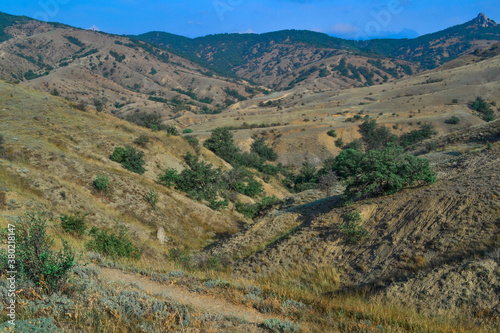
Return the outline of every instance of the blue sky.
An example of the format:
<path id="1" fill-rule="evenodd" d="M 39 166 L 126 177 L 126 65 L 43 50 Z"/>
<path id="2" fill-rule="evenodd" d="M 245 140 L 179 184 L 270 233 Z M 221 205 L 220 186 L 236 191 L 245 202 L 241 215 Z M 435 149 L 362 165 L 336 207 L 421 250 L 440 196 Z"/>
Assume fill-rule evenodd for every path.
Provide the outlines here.
<path id="1" fill-rule="evenodd" d="M 348 38 L 363 39 L 379 37 L 414 37 L 444 29 L 450 26 L 463 23 L 472 19 L 482 12 L 495 21 L 500 22 L 500 7 L 497 0 L 486 0 L 472 1 L 456 0 L 452 1 L 406 0 L 331 1 L 325 0 L 192 0 L 184 2 L 164 0 L 0 0 L 0 11 L 16 15 L 24 15 L 44 20 L 59 22 L 82 28 L 96 27 L 105 32 L 120 34 L 136 34 L 152 31 L 164 31 L 190 37 L 194 37 L 217 33 L 250 32 L 260 33 L 285 29 L 304 29 L 323 32 L 333 36 Z"/>

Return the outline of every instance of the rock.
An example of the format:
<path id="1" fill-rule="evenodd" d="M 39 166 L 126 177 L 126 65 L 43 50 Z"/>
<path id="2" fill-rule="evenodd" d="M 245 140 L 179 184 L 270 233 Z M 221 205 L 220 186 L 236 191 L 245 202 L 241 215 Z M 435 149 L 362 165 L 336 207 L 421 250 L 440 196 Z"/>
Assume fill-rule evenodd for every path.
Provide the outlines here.
<path id="1" fill-rule="evenodd" d="M 165 244 L 165 243 L 168 239 L 166 235 L 165 231 L 163 227 L 160 227 L 157 231 L 157 238 L 160 242 L 161 245 Z"/>

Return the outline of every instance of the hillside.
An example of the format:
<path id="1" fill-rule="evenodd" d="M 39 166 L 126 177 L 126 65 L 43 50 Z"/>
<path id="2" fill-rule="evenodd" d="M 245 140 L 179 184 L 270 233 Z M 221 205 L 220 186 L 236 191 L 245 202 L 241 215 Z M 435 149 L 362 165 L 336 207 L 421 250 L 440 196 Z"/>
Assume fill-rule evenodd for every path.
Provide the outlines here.
<path id="1" fill-rule="evenodd" d="M 482 49 L 500 40 L 500 25 L 490 19 L 485 14 L 480 13 L 476 18 L 463 24 L 454 26 L 441 31 L 421 36 L 413 39 L 389 40 L 372 40 L 364 42 L 361 47 L 365 50 L 375 52 L 383 55 L 412 61 L 420 64 L 423 68 L 430 69 L 437 67 L 466 53 L 469 53 L 476 49 Z"/>
<path id="2" fill-rule="evenodd" d="M 332 293 L 364 290 L 375 297 L 382 295 L 390 300 L 427 311 L 466 310 L 476 313 L 488 312 L 497 319 L 500 315 L 499 291 L 499 235 L 500 221 L 498 196 L 500 180 L 498 172 L 500 147 L 497 143 L 485 150 L 484 139 L 494 142 L 500 140 L 500 122 L 496 121 L 489 126 L 490 134 L 483 138 L 483 125 L 470 128 L 468 132 L 474 139 L 460 139 L 444 146 L 437 152 L 421 156 L 431 159 L 439 181 L 431 186 L 406 190 L 398 194 L 365 200 L 345 208 L 338 207 L 338 196 L 292 208 L 275 211 L 210 251 L 236 257 L 235 274 L 243 276 L 267 277 L 273 276 L 284 285 L 300 283 L 302 274 L 328 267 L 336 267 L 339 283 L 330 286 Z M 368 238 L 358 245 L 349 245 L 340 227 L 346 219 L 346 213 L 353 210 L 361 212 L 363 226 L 370 232 Z"/>
<path id="3" fill-rule="evenodd" d="M 424 157 L 432 159 L 439 181 L 431 186 L 405 190 L 398 194 L 362 201 L 348 207 L 338 207 L 338 195 L 314 202 L 318 193 L 299 193 L 286 201 L 285 206 L 253 221 L 230 210 L 215 211 L 177 191 L 157 184 L 155 180 L 163 167 L 185 168 L 182 159 L 187 152 L 196 153 L 195 149 L 182 138 L 144 129 L 102 113 L 82 112 L 63 99 L 12 84 L 0 82 L 0 132 L 4 139 L 5 155 L 0 164 L 2 199 L 0 222 L 4 227 L 26 211 L 49 210 L 53 215 L 49 228 L 51 234 L 65 238 L 91 266 L 76 269 L 71 283 L 76 285 L 61 295 L 52 296 L 21 294 L 29 303 L 21 308 L 27 318 L 38 318 L 34 325 L 53 325 L 51 331 L 76 332 L 84 327 L 103 327 L 112 332 L 134 332 L 188 329 L 216 331 L 221 327 L 237 332 L 262 332 L 279 325 L 298 331 L 320 332 L 365 329 L 375 332 L 380 326 L 392 331 L 403 325 L 410 331 L 469 331 L 488 332 L 493 328 L 497 314 L 498 250 L 498 143 L 486 147 L 477 137 L 489 132 L 488 140 L 498 140 L 498 121 L 474 127 L 468 132 L 475 142 L 457 140 Z M 142 245 L 144 251 L 141 260 L 111 258 L 88 250 L 89 234 L 79 239 L 62 231 L 58 217 L 77 211 L 88 213 L 85 217 L 90 226 L 115 230 L 117 221 L 125 225 L 133 243 Z M 127 170 L 108 158 L 115 147 L 132 143 L 140 135 L 150 135 L 152 140 L 144 147 L 147 172 L 142 176 Z M 345 213 L 353 209 L 358 210 L 370 237 L 358 245 L 347 245 L 339 229 Z M 97 192 L 94 181 L 99 174 L 109 177 L 112 186 L 109 192 Z M 202 147 L 202 158 L 228 169 L 228 165 Z M 455 316 L 463 313 L 480 315 L 483 321 L 458 321 Z M 166 309 L 164 321 L 157 320 L 151 313 L 160 304 Z M 429 287 L 437 281 L 447 285 L 446 295 Z M 153 207 L 147 197 L 152 190 L 159 198 Z M 157 237 L 161 226 L 167 235 L 163 245 Z M 436 309 L 443 315 L 424 317 L 432 309 Z M 467 268 L 468 276 L 460 275 L 461 267 Z M 469 285 L 456 294 L 460 283 Z M 354 290 L 366 290 L 361 298 Z M 393 308 L 401 298 L 408 301 Z M 478 284 L 482 294 L 477 298 Z"/>
<path id="4" fill-rule="evenodd" d="M 191 39 L 162 32 L 150 32 L 136 37 L 142 40 L 147 41 L 166 49 L 200 61 L 217 71 L 242 78 L 278 90 L 288 90 L 300 85 L 301 90 L 314 87 L 318 89 L 338 89 L 375 84 L 410 75 L 418 68 L 414 64 L 404 61 L 393 61 L 372 53 L 366 54 L 360 50 L 356 42 L 332 37 L 316 32 L 292 30 L 285 30 L 263 34 L 229 34 L 213 35 Z"/>
<path id="5" fill-rule="evenodd" d="M 197 64 L 144 42 L 94 31 L 78 29 L 59 24 L 45 23 L 33 20 L 25 21 L 19 19 L 3 29 L 11 38 L 0 44 L 0 78 L 61 96 L 76 103 L 108 111 L 123 117 L 139 110 L 143 112 L 156 112 L 164 116 L 172 116 L 179 113 L 208 113 L 215 112 L 238 100 L 229 94 L 242 99 L 249 98 L 251 85 L 240 80 L 224 78 Z M 254 94 L 259 92 L 253 87 Z"/>
<path id="6" fill-rule="evenodd" d="M 472 332 L 500 332 L 500 60 L 497 24 L 483 15 L 472 21 L 416 40 L 353 42 L 305 31 L 282 31 L 273 33 L 214 35 L 194 39 L 158 32 L 138 36 L 118 36 L 0 13 L 0 79 L 0 125 L 0 226 L 3 237 L 0 255 L 1 332 L 261 332 Z M 17 278 L 16 283 L 16 329 L 9 326 L 8 242 L 16 241 Z M 359 189 L 348 192 L 355 179 L 362 182 Z"/>
<path id="7" fill-rule="evenodd" d="M 275 92 L 270 95 L 240 102 L 232 106 L 222 115 L 212 115 L 208 118 L 196 116 L 179 117 L 169 123 L 182 127 L 189 126 L 202 141 L 209 136 L 211 128 L 227 126 L 233 128 L 236 142 L 244 149 L 248 149 L 248 140 L 252 135 L 261 134 L 269 140 L 279 155 L 278 162 L 299 167 L 307 160 L 314 165 L 319 165 L 327 158 L 336 156 L 342 149 L 334 143 L 341 138 L 345 144 L 360 138 L 359 127 L 365 119 L 375 119 L 379 124 L 389 127 L 394 134 L 399 135 L 418 129 L 421 124 L 431 123 L 440 134 L 446 134 L 464 128 L 483 123 L 482 116 L 470 108 L 472 103 L 478 95 L 490 101 L 499 101 L 500 59 L 498 55 L 471 64 L 450 69 L 442 69 L 417 75 L 391 83 L 368 87 L 338 91 L 323 91 L 307 90 L 303 92 Z M 446 122 L 453 115 L 461 120 L 457 126 Z M 335 138 L 328 136 L 327 132 L 333 129 L 337 132 Z M 493 108 L 498 118 L 498 105 Z"/>
<path id="8" fill-rule="evenodd" d="M 200 37 L 192 39 L 163 32 L 151 32 L 135 36 L 142 40 L 147 41 L 210 67 L 219 72 L 243 78 L 277 90 L 291 89 L 300 83 L 302 88 L 317 89 L 335 89 L 377 84 L 408 76 L 426 69 L 432 69 L 471 51 L 488 47 L 492 42 L 500 41 L 500 26 L 481 13 L 473 20 L 441 31 L 411 39 L 379 39 L 364 41 L 345 40 L 312 31 L 289 30 L 260 34 L 223 34 Z"/>

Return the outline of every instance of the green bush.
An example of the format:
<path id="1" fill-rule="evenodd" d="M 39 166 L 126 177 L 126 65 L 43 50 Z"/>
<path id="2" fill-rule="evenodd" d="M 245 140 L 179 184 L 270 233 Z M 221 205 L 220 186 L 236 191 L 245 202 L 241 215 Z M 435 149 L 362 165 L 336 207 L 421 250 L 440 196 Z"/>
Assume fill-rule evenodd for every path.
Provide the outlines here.
<path id="1" fill-rule="evenodd" d="M 335 164 L 333 169 L 341 179 L 345 181 L 347 186 L 343 197 L 348 200 L 356 199 L 367 196 L 382 194 L 391 194 L 397 192 L 404 187 L 412 186 L 418 183 L 430 184 L 436 182 L 436 175 L 430 168 L 428 160 L 416 157 L 408 154 L 404 154 L 402 148 L 395 146 L 390 146 L 380 150 L 372 150 L 366 153 L 350 149 L 342 151 L 335 159 Z"/>
<path id="2" fill-rule="evenodd" d="M 193 129 L 189 128 L 187 128 L 183 130 L 182 133 L 185 134 L 193 133 Z"/>
<path id="3" fill-rule="evenodd" d="M 251 151 L 255 153 L 265 160 L 271 161 L 275 161 L 278 157 L 276 153 L 272 148 L 267 145 L 264 138 L 255 138 L 254 136 L 254 141 L 251 146 Z"/>
<path id="4" fill-rule="evenodd" d="M 234 145 L 233 138 L 233 134 L 226 128 L 216 128 L 212 133 L 210 137 L 204 142 L 204 146 L 208 149 L 212 151 L 218 156 L 226 161 L 231 164 L 236 164 L 236 158 L 240 155 L 240 150 Z"/>
<path id="5" fill-rule="evenodd" d="M 113 152 L 113 153 L 110 157 L 111 160 L 120 163 L 125 168 L 129 170 L 139 174 L 143 174 L 146 170 L 143 166 L 146 162 L 143 160 L 144 152 L 138 151 L 133 147 L 129 146 L 124 147 L 116 147 Z"/>
<path id="6" fill-rule="evenodd" d="M 389 143 L 397 141 L 397 136 L 391 133 L 390 129 L 384 126 L 381 126 L 376 123 L 376 120 L 372 119 L 373 120 L 366 120 L 363 124 L 359 126 L 362 138 L 366 146 L 367 151 L 375 149 L 379 150 L 387 146 Z"/>
<path id="7" fill-rule="evenodd" d="M 360 139 L 355 139 L 343 147 L 344 151 L 346 149 L 352 149 L 360 151 L 363 151 L 363 145 Z"/>
<path id="8" fill-rule="evenodd" d="M 337 137 L 337 134 L 335 130 L 333 128 L 331 131 L 330 129 L 327 133 L 328 136 L 329 134 L 329 136 L 334 138 Z"/>
<path id="9" fill-rule="evenodd" d="M 491 109 L 491 105 L 486 102 L 482 97 L 478 96 L 474 102 L 472 104 L 471 108 L 476 111 L 482 114 L 483 120 L 487 121 L 487 122 L 491 121 L 495 119 L 494 115 L 494 111 Z"/>
<path id="10" fill-rule="evenodd" d="M 360 213 L 354 210 L 346 214 L 345 219 L 346 223 L 340 227 L 342 231 L 347 238 L 346 240 L 347 244 L 352 245 L 356 245 L 363 239 L 369 236 L 368 231 L 362 226 L 360 224 L 362 220 Z"/>
<path id="11" fill-rule="evenodd" d="M 179 174 L 176 169 L 172 168 L 168 168 L 163 171 L 165 172 L 159 176 L 158 181 L 159 183 L 170 188 L 170 187 L 174 186 L 179 179 Z"/>
<path id="12" fill-rule="evenodd" d="M 155 211 L 156 209 L 156 205 L 158 201 L 158 196 L 157 192 L 151 189 L 146 193 L 145 198 L 146 200 Z"/>
<path id="13" fill-rule="evenodd" d="M 99 191 L 104 192 L 108 191 L 110 188 L 111 181 L 110 180 L 106 175 L 100 174 L 99 173 L 93 183 L 95 188 Z"/>
<path id="14" fill-rule="evenodd" d="M 49 218 L 47 214 L 42 212 L 28 212 L 13 224 L 14 228 L 7 228 L 4 233 L 15 234 L 7 239 L 15 238 L 16 263 L 14 269 L 9 265 L 9 255 L 3 248 L 0 253 L 0 261 L 5 271 L 8 270 L 16 270 L 18 279 L 23 280 L 31 281 L 44 293 L 50 293 L 60 291 L 64 285 L 68 277 L 69 272 L 75 266 L 75 254 L 66 241 L 62 240 L 62 249 L 56 251 L 52 249 L 54 241 L 47 233 L 47 222 Z"/>
<path id="15" fill-rule="evenodd" d="M 456 116 L 452 116 L 452 117 L 448 119 L 445 121 L 447 124 L 451 124 L 456 125 L 454 124 L 459 124 L 461 120 Z"/>
<path id="16" fill-rule="evenodd" d="M 257 208 L 255 205 L 246 203 L 242 203 L 238 201 L 235 205 L 236 211 L 242 214 L 246 217 L 248 218 L 252 218 L 256 216 L 257 214 Z"/>
<path id="17" fill-rule="evenodd" d="M 339 148 L 342 148 L 344 146 L 344 142 L 342 138 L 340 138 L 335 141 L 335 146 Z"/>
<path id="18" fill-rule="evenodd" d="M 422 141 L 436 134 L 437 134 L 432 124 L 422 124 L 419 130 L 414 130 L 408 133 L 404 134 L 399 138 L 400 144 L 403 147 L 407 147 L 411 145 Z"/>
<path id="19" fill-rule="evenodd" d="M 167 125 L 160 129 L 164 130 L 170 135 L 178 136 L 179 134 L 179 133 L 176 127 L 172 125 Z"/>
<path id="20" fill-rule="evenodd" d="M 87 228 L 86 222 L 85 221 L 85 217 L 89 214 L 82 214 L 78 211 L 73 215 L 61 215 L 60 218 L 61 222 L 61 226 L 65 232 L 72 234 L 79 237 L 83 236 Z"/>
<path id="21" fill-rule="evenodd" d="M 182 137 L 184 138 L 183 139 L 187 141 L 193 148 L 198 149 L 199 149 L 199 141 L 196 137 L 187 135 Z"/>
<path id="22" fill-rule="evenodd" d="M 142 255 L 142 250 L 135 246 L 127 234 L 128 230 L 124 225 L 117 224 L 116 228 L 117 230 L 117 234 L 107 229 L 99 229 L 93 226 L 89 233 L 92 238 L 86 245 L 87 249 L 98 252 L 104 255 L 114 258 L 122 258 L 120 257 L 135 259 L 139 259 Z"/>
<path id="23" fill-rule="evenodd" d="M 267 196 L 262 198 L 260 202 L 256 202 L 255 204 L 250 204 L 246 203 L 236 202 L 236 210 L 248 218 L 252 218 L 256 216 L 264 214 L 268 210 L 272 207 L 283 202 L 274 196 Z"/>

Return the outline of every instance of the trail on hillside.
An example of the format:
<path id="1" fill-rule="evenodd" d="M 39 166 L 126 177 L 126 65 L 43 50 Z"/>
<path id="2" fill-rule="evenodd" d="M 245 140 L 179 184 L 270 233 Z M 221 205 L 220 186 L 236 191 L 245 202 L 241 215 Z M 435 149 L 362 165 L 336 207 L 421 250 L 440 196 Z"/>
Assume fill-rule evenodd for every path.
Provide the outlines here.
<path id="1" fill-rule="evenodd" d="M 231 316 L 239 318 L 253 324 L 261 324 L 264 320 L 272 318 L 277 318 L 277 316 L 263 314 L 254 309 L 241 305 L 237 305 L 223 299 L 217 298 L 212 296 L 202 295 L 190 292 L 185 287 L 174 285 L 169 285 L 152 281 L 147 277 L 141 276 L 136 274 L 125 272 L 119 269 L 104 268 L 100 267 L 102 277 L 114 282 L 129 283 L 140 283 L 143 290 L 152 293 L 159 293 L 164 292 L 174 301 L 191 307 L 195 310 L 203 313 L 220 314 L 226 316 Z"/>

